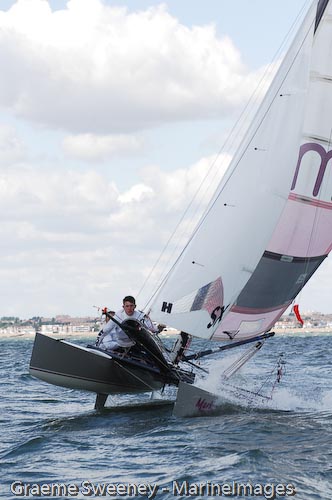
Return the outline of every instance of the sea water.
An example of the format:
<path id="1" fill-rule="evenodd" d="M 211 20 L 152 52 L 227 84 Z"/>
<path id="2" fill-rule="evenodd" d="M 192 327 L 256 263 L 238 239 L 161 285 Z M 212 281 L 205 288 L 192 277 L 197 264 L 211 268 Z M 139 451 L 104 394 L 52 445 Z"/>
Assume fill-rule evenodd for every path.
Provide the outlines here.
<path id="1" fill-rule="evenodd" d="M 30 376 L 28 370 L 33 338 L 1 338 L 0 376 L 1 380 L 1 484 L 0 497 L 8 500 L 16 498 L 154 498 L 162 500 L 179 498 L 292 498 L 307 500 L 332 499 L 332 335 L 302 335 L 281 335 L 267 341 L 264 347 L 234 377 L 232 384 L 237 387 L 245 387 L 253 393 L 265 391 L 268 395 L 275 382 L 274 368 L 281 352 L 285 362 L 282 382 L 276 384 L 272 400 L 261 398 L 238 398 L 232 393 L 225 398 L 216 415 L 191 418 L 172 417 L 172 404 L 149 405 L 149 395 L 115 397 L 108 403 L 114 407 L 97 413 L 94 409 L 94 395 L 49 385 Z M 201 364 L 211 372 L 198 382 L 204 389 L 222 392 L 221 374 L 225 367 L 234 360 L 235 354 L 229 351 L 221 357 L 215 356 Z M 76 342 L 84 345 L 90 340 L 82 338 Z"/>

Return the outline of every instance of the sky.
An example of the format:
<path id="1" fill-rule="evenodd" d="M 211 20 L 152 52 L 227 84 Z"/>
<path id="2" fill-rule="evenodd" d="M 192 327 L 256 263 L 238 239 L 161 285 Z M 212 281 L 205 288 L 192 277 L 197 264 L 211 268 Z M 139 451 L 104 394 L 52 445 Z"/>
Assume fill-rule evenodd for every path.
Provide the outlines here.
<path id="1" fill-rule="evenodd" d="M 160 277 L 185 241 L 223 174 L 233 152 L 231 145 L 224 149 L 225 141 L 255 91 L 259 100 L 265 89 L 258 86 L 263 74 L 267 85 L 293 33 L 293 29 L 309 4 L 308 0 L 203 0 L 168 0 L 161 2 L 148 0 L 0 0 L 0 201 L 1 207 L 0 316 L 18 316 L 22 318 L 68 314 L 74 316 L 98 315 L 95 306 L 119 309 L 124 295 L 135 294 L 140 308 L 144 306 Z M 332 268 L 327 259 L 300 297 L 303 310 L 332 312 Z M 168 242 L 177 227 L 174 239 Z"/>

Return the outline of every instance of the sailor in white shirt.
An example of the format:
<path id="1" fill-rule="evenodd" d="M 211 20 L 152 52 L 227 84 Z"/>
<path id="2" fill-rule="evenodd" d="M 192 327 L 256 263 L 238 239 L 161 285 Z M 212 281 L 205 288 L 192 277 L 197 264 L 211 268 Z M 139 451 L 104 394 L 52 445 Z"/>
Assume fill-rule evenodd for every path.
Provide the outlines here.
<path id="1" fill-rule="evenodd" d="M 110 319 L 103 327 L 97 340 L 97 346 L 106 350 L 112 350 L 120 348 L 127 348 L 132 346 L 135 344 L 117 324 Z M 153 333 L 157 333 L 158 329 L 153 324 L 149 317 L 141 311 L 135 311 L 136 305 L 134 296 L 126 296 L 123 300 L 123 309 L 114 314 L 114 318 L 121 323 L 126 320 L 133 319 L 138 321 L 147 329 Z"/>

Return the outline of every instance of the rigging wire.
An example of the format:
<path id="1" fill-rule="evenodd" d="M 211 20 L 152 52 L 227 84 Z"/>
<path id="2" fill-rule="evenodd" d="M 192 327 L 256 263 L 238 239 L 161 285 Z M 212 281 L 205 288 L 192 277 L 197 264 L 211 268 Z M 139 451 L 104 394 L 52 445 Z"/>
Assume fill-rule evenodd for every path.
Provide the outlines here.
<path id="1" fill-rule="evenodd" d="M 234 166 L 228 177 L 225 181 L 214 200 L 196 228 L 182 253 L 186 249 L 196 233 L 197 233 L 202 224 L 210 212 L 223 191 L 223 190 L 228 183 L 232 177 L 240 161 L 249 147 L 253 138 L 256 134 L 262 124 L 276 97 L 277 96 L 281 86 L 284 82 L 289 73 L 289 72 L 292 67 L 292 65 L 296 59 L 300 50 L 301 49 L 306 38 L 308 36 L 309 30 L 304 38 L 298 50 L 293 59 L 293 61 L 276 91 L 273 99 L 271 99 L 271 102 L 263 116 L 257 126 L 254 132 L 252 133 L 251 140 L 249 140 L 247 145 L 244 149 L 236 164 Z"/>
<path id="2" fill-rule="evenodd" d="M 224 388 L 238 397 L 242 397 L 247 400 L 249 404 L 253 402 L 254 398 L 258 397 L 264 400 L 272 400 L 273 394 L 278 383 L 280 383 L 282 377 L 285 373 L 285 365 L 286 363 L 283 358 L 283 353 L 280 353 L 278 358 L 276 362 L 262 383 L 257 389 L 253 390 L 245 389 L 236 385 L 231 384 L 227 383 Z M 271 383 L 272 377 L 276 376 L 270 391 L 268 394 L 267 392 L 263 393 L 266 385 Z"/>
<path id="3" fill-rule="evenodd" d="M 283 353 L 280 353 L 280 354 L 275 364 L 268 375 L 267 375 L 265 379 L 262 383 L 260 387 L 256 390 L 257 395 L 262 395 L 262 391 L 266 385 L 270 382 L 274 373 L 276 373 L 276 377 L 271 390 L 269 398 L 272 399 L 272 395 L 275 389 L 277 383 L 280 383 L 281 379 L 285 372 L 284 368 L 285 364 L 285 362 L 283 359 Z"/>

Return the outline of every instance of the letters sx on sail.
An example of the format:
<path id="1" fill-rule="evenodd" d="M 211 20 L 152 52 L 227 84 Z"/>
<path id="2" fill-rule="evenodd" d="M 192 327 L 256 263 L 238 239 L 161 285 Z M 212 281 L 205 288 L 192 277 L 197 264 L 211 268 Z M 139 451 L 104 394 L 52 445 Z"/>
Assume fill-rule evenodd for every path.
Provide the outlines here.
<path id="1" fill-rule="evenodd" d="M 185 248 L 154 297 L 151 309 L 155 319 L 199 337 L 217 339 L 249 338 L 269 330 L 286 309 L 330 251 L 332 240 L 332 179 L 331 175 L 332 155 L 332 6 L 330 1 L 321 0 L 312 5 L 282 63 L 238 151 L 230 165 L 206 211 Z"/>

